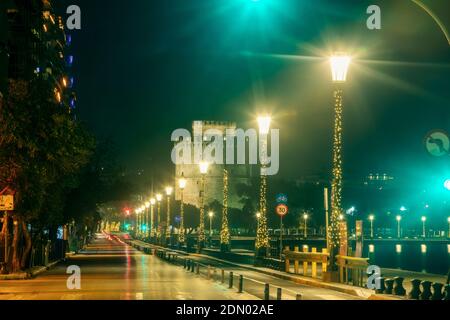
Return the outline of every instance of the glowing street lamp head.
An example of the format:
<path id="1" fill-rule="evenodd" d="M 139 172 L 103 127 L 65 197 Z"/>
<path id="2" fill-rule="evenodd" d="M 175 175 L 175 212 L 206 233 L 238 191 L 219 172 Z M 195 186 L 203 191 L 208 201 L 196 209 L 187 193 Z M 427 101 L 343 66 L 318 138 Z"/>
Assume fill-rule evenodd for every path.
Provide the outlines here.
<path id="1" fill-rule="evenodd" d="M 145 202 L 145 207 L 148 208 L 150 207 L 150 202 Z"/>
<path id="2" fill-rule="evenodd" d="M 372 214 L 373 215 L 369 215 L 369 220 L 372 221 L 374 220 L 374 215 Z"/>
<path id="3" fill-rule="evenodd" d="M 446 179 L 448 180 L 445 180 L 444 185 L 444 187 L 448 190 L 450 190 L 450 179 Z"/>
<path id="4" fill-rule="evenodd" d="M 172 194 L 173 188 L 170 186 L 166 187 L 165 189 L 167 196 L 170 196 Z"/>
<path id="5" fill-rule="evenodd" d="M 401 221 L 402 217 L 399 215 L 397 215 L 396 218 L 397 221 Z"/>
<path id="6" fill-rule="evenodd" d="M 408 210 L 403 206 L 401 206 L 400 209 L 400 211 L 404 212 L 404 211 Z"/>
<path id="7" fill-rule="evenodd" d="M 306 214 L 303 214 L 303 217 L 306 221 L 308 218 L 308 214 L 304 213 Z"/>
<path id="8" fill-rule="evenodd" d="M 156 194 L 156 199 L 159 203 L 162 199 L 162 195 L 160 194 Z"/>
<path id="9" fill-rule="evenodd" d="M 155 198 L 151 198 L 150 200 L 150 204 L 153 205 L 156 203 L 156 199 Z"/>
<path id="10" fill-rule="evenodd" d="M 183 177 L 179 179 L 179 187 L 181 190 L 185 189 L 187 182 L 187 180 Z"/>
<path id="11" fill-rule="evenodd" d="M 259 130 L 261 134 L 268 134 L 270 129 L 271 119 L 271 117 L 269 116 L 259 116 L 257 119 L 259 127 Z"/>
<path id="12" fill-rule="evenodd" d="M 450 217 L 448 217 L 447 220 L 450 224 Z"/>
<path id="13" fill-rule="evenodd" d="M 347 74 L 349 66 L 351 61 L 351 57 L 344 54 L 337 54 L 331 57 L 330 58 L 330 62 L 332 73 L 332 78 L 333 82 L 340 83 L 342 83 L 346 81 Z"/>
<path id="14" fill-rule="evenodd" d="M 425 222 L 426 221 L 426 217 L 424 216 L 422 216 L 421 219 L 422 222 Z"/>
<path id="15" fill-rule="evenodd" d="M 211 219 L 214 215 L 214 212 L 213 211 L 209 211 L 208 214 L 208 215 Z"/>
<path id="16" fill-rule="evenodd" d="M 209 163 L 204 161 L 203 161 L 199 163 L 199 167 L 201 175 L 202 174 L 207 174 L 209 166 Z"/>

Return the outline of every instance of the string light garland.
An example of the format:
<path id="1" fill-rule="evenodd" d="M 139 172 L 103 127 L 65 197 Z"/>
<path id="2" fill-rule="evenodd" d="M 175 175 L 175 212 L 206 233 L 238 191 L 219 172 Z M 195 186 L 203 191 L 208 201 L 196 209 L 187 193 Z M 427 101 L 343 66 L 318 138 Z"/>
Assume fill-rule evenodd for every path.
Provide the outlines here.
<path id="1" fill-rule="evenodd" d="M 221 231 L 220 235 L 221 247 L 223 251 L 228 251 L 230 243 L 230 236 L 228 220 L 228 173 L 227 169 L 224 169 L 223 176 L 223 199 L 222 218 L 222 222 Z"/>
<path id="2" fill-rule="evenodd" d="M 333 248 L 339 248 L 341 237 L 339 223 L 339 216 L 343 214 L 342 203 L 342 126 L 343 104 L 343 99 L 342 97 L 343 93 L 341 89 L 337 89 L 334 93 L 335 103 L 335 118 L 334 129 L 333 152 L 333 163 L 331 193 L 331 219 L 329 228 L 330 242 Z"/>
<path id="3" fill-rule="evenodd" d="M 198 241 L 199 250 L 204 247 L 204 243 L 206 239 L 205 230 L 204 218 L 205 214 L 204 202 L 205 202 L 204 196 L 205 192 L 205 174 L 202 174 L 201 179 L 201 184 L 200 205 L 200 220 L 199 224 Z"/>
<path id="4" fill-rule="evenodd" d="M 160 215 L 161 209 L 161 202 L 159 199 L 157 202 L 157 225 L 156 236 L 159 240 L 161 237 L 161 228 L 160 224 L 161 220 L 161 213 Z"/>
<path id="5" fill-rule="evenodd" d="M 269 239 L 267 225 L 267 202 L 266 198 L 267 186 L 267 175 L 261 175 L 260 190 L 260 215 L 258 219 L 257 226 L 257 231 L 255 244 L 257 255 L 265 255 L 269 247 Z M 266 252 L 263 251 L 266 250 Z"/>
<path id="6" fill-rule="evenodd" d="M 185 240 L 184 220 L 184 199 L 183 190 L 181 187 L 180 192 L 180 222 L 179 239 L 179 245 L 184 244 Z"/>

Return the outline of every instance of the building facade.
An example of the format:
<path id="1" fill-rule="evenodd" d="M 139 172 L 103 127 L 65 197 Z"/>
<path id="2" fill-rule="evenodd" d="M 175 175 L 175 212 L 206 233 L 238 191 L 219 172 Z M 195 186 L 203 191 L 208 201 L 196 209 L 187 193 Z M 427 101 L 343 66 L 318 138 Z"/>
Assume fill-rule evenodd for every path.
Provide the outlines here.
<path id="1" fill-rule="evenodd" d="M 71 36 L 65 33 L 63 19 L 54 12 L 51 1 L 47 0 L 1 0 L 0 5 L 0 90 L 5 96 L 9 80 L 21 80 L 29 82 L 39 78 L 43 80 L 52 87 L 55 100 L 70 111 L 75 108 L 76 98 L 73 88 L 74 79 L 68 72 L 73 62 L 73 57 L 70 53 Z"/>

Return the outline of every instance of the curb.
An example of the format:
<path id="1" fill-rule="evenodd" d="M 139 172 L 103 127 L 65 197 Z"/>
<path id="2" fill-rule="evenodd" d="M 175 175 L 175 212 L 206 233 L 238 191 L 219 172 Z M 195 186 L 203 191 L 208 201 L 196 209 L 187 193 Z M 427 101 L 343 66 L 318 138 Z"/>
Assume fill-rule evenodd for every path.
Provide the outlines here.
<path id="1" fill-rule="evenodd" d="M 46 271 L 47 271 L 59 263 L 65 260 L 66 259 L 60 259 L 50 263 L 46 266 L 41 266 L 32 272 L 28 271 L 12 274 L 10 274 L 0 275 L 0 280 L 28 280 L 33 278 L 41 274 Z M 75 254 L 68 254 L 67 253 L 66 258 L 73 256 Z"/>

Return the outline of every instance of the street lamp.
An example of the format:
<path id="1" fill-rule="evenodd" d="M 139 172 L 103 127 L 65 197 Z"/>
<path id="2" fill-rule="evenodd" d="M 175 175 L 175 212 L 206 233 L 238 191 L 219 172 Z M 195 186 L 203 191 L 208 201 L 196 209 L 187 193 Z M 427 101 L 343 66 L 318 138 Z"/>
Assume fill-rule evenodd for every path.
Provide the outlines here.
<path id="1" fill-rule="evenodd" d="M 267 226 L 267 202 L 266 198 L 267 188 L 267 176 L 265 170 L 267 163 L 267 156 L 268 136 L 270 128 L 271 117 L 266 115 L 267 116 L 261 116 L 257 118 L 259 129 L 261 163 L 260 184 L 260 199 L 259 210 L 260 216 L 258 219 L 257 231 L 255 243 L 256 256 L 260 257 L 262 256 L 266 256 L 269 248 L 269 238 Z"/>
<path id="2" fill-rule="evenodd" d="M 136 218 L 136 225 L 135 236 L 138 237 L 139 237 L 140 227 L 140 220 L 139 222 L 140 218 L 139 216 L 140 212 L 140 208 L 138 208 L 135 210 Z"/>
<path id="3" fill-rule="evenodd" d="M 166 220 L 165 237 L 168 245 L 170 245 L 171 240 L 170 235 L 170 197 L 173 191 L 173 189 L 171 186 L 167 186 L 165 189 L 167 197 L 167 215 Z"/>
<path id="4" fill-rule="evenodd" d="M 373 216 L 375 215 L 370 215 L 369 217 L 371 228 L 371 238 L 375 237 L 374 236 L 373 223 L 375 217 Z"/>
<path id="5" fill-rule="evenodd" d="M 304 222 L 304 237 L 306 240 L 307 236 L 307 224 L 308 214 L 305 213 L 303 216 Z"/>
<path id="6" fill-rule="evenodd" d="M 330 233 L 330 265 L 332 270 L 336 270 L 335 261 L 335 257 L 338 253 L 340 243 L 339 216 L 343 212 L 342 205 L 342 128 L 343 106 L 343 96 L 342 85 L 345 83 L 349 66 L 351 61 L 350 57 L 344 54 L 337 54 L 329 58 L 332 76 L 332 80 L 336 87 L 334 91 L 334 97 L 335 101 L 334 110 L 334 123 L 333 146 L 333 165 L 332 174 L 331 197 L 331 210 Z"/>
<path id="7" fill-rule="evenodd" d="M 446 179 L 448 180 L 445 180 L 444 185 L 444 187 L 448 190 L 450 190 L 450 179 Z"/>
<path id="8" fill-rule="evenodd" d="M 397 224 L 397 237 L 400 238 L 401 236 L 401 229 L 400 224 L 402 217 L 399 215 L 396 216 Z"/>
<path id="9" fill-rule="evenodd" d="M 184 219 L 184 190 L 186 186 L 187 182 L 183 175 L 182 176 L 179 180 L 180 196 L 180 222 L 179 239 L 179 244 L 182 245 L 185 241 Z"/>
<path id="10" fill-rule="evenodd" d="M 421 219 L 423 227 L 423 231 L 422 235 L 425 239 L 426 235 L 426 226 L 425 228 L 426 217 L 424 216 L 422 216 Z"/>
<path id="11" fill-rule="evenodd" d="M 203 248 L 205 243 L 206 238 L 204 227 L 204 216 L 205 214 L 204 209 L 205 195 L 206 174 L 208 173 L 209 163 L 204 161 L 203 161 L 199 163 L 199 167 L 201 175 L 201 179 L 200 202 L 200 218 L 198 236 L 198 247 L 197 249 L 199 253 Z"/>
<path id="12" fill-rule="evenodd" d="M 209 229 L 210 237 L 212 237 L 212 221 L 214 214 L 214 212 L 210 211 L 208 212 L 209 220 Z"/>
<path id="13" fill-rule="evenodd" d="M 231 239 L 228 220 L 228 171 L 226 166 L 223 171 L 223 197 L 222 216 L 222 220 L 220 232 L 220 248 L 221 252 L 230 252 L 230 243 Z"/>
<path id="14" fill-rule="evenodd" d="M 151 198 L 150 201 L 150 236 L 152 239 L 155 235 L 154 220 L 154 205 L 156 204 L 156 200 L 155 198 Z"/>
<path id="15" fill-rule="evenodd" d="M 148 229 L 149 223 L 149 212 L 150 202 L 146 201 L 148 202 L 145 202 L 145 221 L 144 225 L 146 226 L 145 231 L 145 237 L 148 237 L 149 233 L 149 227 Z"/>
<path id="16" fill-rule="evenodd" d="M 157 206 L 157 227 L 156 236 L 159 241 L 161 237 L 161 224 L 160 226 L 161 218 L 161 208 L 162 194 L 158 194 L 160 193 L 156 194 Z"/>

